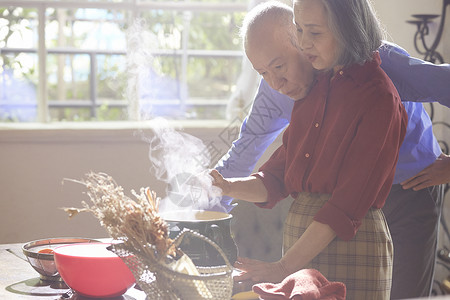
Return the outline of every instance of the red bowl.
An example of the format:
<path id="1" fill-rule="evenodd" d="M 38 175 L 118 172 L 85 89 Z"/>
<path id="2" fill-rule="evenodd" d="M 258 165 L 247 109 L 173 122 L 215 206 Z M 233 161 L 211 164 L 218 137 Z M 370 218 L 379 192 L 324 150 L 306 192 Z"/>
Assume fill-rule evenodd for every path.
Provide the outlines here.
<path id="1" fill-rule="evenodd" d="M 134 285 L 135 279 L 133 275 L 122 259 L 106 248 L 112 243 L 82 243 L 80 244 L 66 245 L 58 247 L 54 249 L 54 258 L 57 269 L 60 275 L 66 284 L 80 295 L 95 298 L 117 297 L 123 294 Z"/>

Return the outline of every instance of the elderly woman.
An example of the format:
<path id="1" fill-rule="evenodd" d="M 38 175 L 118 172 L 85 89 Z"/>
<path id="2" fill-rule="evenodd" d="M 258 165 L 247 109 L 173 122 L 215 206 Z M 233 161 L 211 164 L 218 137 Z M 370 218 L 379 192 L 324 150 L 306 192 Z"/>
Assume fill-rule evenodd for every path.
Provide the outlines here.
<path id="1" fill-rule="evenodd" d="M 277 262 L 259 267 L 242 258 L 239 268 L 252 274 L 251 279 L 278 282 L 288 275 L 303 268 L 316 268 L 330 280 L 345 282 L 347 289 L 347 299 L 389 299 L 391 280 L 393 250 L 389 231 L 381 209 L 391 187 L 399 148 L 405 134 L 407 117 L 394 86 L 380 67 L 380 59 L 376 50 L 381 44 L 382 34 L 377 20 L 367 0 L 295 0 L 294 5 L 294 19 L 297 30 L 297 38 L 304 55 L 319 72 L 314 85 L 306 97 L 295 102 L 290 124 L 283 136 L 283 144 L 261 168 L 257 174 L 244 178 L 225 179 L 215 171 L 211 172 L 216 186 L 220 187 L 225 195 L 255 203 L 260 206 L 270 208 L 290 194 L 295 198 L 285 223 L 283 257 Z M 254 68 L 270 83 L 270 62 L 265 61 L 261 51 L 258 34 L 264 34 L 264 30 L 252 32 L 250 26 L 244 42 L 246 53 Z"/>

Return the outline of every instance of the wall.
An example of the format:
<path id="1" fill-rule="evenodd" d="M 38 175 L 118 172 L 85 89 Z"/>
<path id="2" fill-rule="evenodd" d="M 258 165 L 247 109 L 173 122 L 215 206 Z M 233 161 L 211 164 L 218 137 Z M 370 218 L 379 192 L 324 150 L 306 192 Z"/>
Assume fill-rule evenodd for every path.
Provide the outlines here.
<path id="1" fill-rule="evenodd" d="M 49 237 L 75 236 L 96 238 L 108 236 L 97 220 L 89 213 L 82 213 L 69 220 L 62 207 L 82 207 L 81 201 L 88 201 L 84 186 L 63 179 L 82 179 L 87 172 L 104 172 L 112 176 L 124 189 L 127 195 L 131 196 L 130 190 L 148 186 L 163 198 L 166 194 L 167 184 L 153 176 L 149 159 L 149 144 L 145 141 L 155 136 L 151 126 L 120 123 L 116 125 L 111 124 L 81 125 L 63 125 L 58 128 L 53 125 L 44 125 L 40 128 L 30 125 L 8 126 L 0 127 L 0 188 L 1 192 L 0 211 L 0 243 L 22 242 Z M 217 161 L 226 151 L 239 130 L 238 124 L 231 124 L 227 122 L 211 122 L 207 123 L 191 122 L 181 129 L 179 124 L 172 124 L 177 131 L 187 133 L 201 139 L 209 149 L 215 149 L 212 161 Z M 267 155 L 273 152 L 277 145 L 273 145 L 262 160 L 267 160 Z"/>
<path id="2" fill-rule="evenodd" d="M 374 7 L 380 20 L 384 26 L 388 34 L 388 40 L 392 42 L 396 43 L 404 48 L 412 55 L 417 57 L 421 57 L 414 48 L 413 41 L 414 34 L 416 31 L 416 25 L 406 23 L 407 20 L 411 20 L 415 19 L 410 15 L 417 14 L 441 14 L 442 6 L 442 0 L 398 0 L 394 1 L 378 0 L 373 0 Z M 430 44 L 434 38 L 434 35 L 437 29 L 439 18 L 434 23 L 430 24 Z M 439 49 L 442 50 L 443 44 L 442 41 Z"/>

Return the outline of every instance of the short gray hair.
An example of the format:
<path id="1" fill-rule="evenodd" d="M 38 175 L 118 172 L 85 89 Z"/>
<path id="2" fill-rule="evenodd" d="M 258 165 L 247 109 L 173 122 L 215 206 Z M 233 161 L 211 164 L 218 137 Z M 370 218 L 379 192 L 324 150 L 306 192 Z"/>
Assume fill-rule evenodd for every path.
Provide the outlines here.
<path id="1" fill-rule="evenodd" d="M 252 31 L 256 29 L 265 23 L 272 24 L 273 29 L 277 26 L 284 26 L 288 27 L 290 40 L 295 46 L 297 45 L 295 33 L 295 28 L 293 25 L 293 11 L 292 7 L 281 2 L 277 1 L 268 1 L 257 5 L 246 14 L 239 32 L 239 34 L 243 42 L 244 48 L 247 48 L 248 38 Z"/>
<path id="2" fill-rule="evenodd" d="M 362 64 L 367 61 L 372 59 L 373 53 L 381 46 L 384 35 L 381 25 L 369 0 L 319 0 L 323 3 L 328 14 L 328 25 L 330 29 L 340 46 L 340 50 L 338 58 L 336 62 L 337 65 L 348 65 L 356 63 Z M 297 3 L 303 0 L 296 0 Z"/>

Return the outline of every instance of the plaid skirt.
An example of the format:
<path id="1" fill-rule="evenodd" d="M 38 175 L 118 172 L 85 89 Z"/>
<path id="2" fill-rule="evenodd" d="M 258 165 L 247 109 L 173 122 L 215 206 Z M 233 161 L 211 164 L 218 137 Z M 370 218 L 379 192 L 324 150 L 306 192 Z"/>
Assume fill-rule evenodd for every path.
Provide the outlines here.
<path id="1" fill-rule="evenodd" d="M 311 268 L 319 270 L 328 280 L 343 282 L 346 286 L 346 300 L 381 300 L 390 298 L 393 258 L 393 245 L 388 227 L 381 209 L 370 209 L 363 221 L 354 238 L 349 241 L 343 241 L 337 237 L 317 256 L 305 268 Z M 331 195 L 323 194 L 300 193 L 291 206 L 284 226 L 283 245 L 284 254 L 300 237 L 312 221 L 317 212 L 329 198 Z"/>

